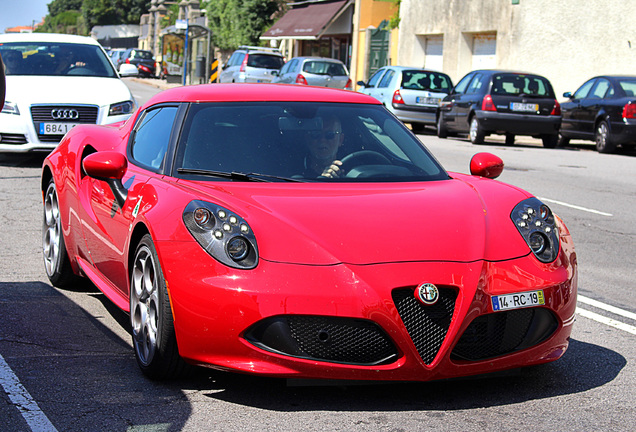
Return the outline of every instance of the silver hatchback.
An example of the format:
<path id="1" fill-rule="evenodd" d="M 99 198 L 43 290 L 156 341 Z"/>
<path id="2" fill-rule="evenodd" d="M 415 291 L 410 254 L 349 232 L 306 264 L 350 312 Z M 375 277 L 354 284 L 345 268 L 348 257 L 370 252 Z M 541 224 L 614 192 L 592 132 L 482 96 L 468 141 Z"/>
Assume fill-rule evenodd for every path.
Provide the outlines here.
<path id="1" fill-rule="evenodd" d="M 284 64 L 284 58 L 278 49 L 272 48 L 246 46 L 242 46 L 232 54 L 228 62 L 223 67 L 219 77 L 219 82 L 224 83 L 242 82 L 263 83 L 271 82 L 275 75 Z"/>
<path id="2" fill-rule="evenodd" d="M 340 61 L 336 59 L 320 57 L 294 57 L 285 64 L 272 82 L 275 83 L 282 83 L 299 84 L 352 90 L 352 83 L 346 66 Z"/>

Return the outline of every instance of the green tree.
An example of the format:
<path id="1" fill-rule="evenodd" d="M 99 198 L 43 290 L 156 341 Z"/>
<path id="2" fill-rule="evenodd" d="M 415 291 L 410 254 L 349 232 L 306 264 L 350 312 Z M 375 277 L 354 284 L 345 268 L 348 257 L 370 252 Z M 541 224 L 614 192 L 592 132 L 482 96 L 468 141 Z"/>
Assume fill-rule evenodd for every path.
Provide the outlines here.
<path id="1" fill-rule="evenodd" d="M 282 6 L 283 0 L 210 0 L 207 5 L 207 14 L 214 44 L 222 50 L 234 49 L 243 44 L 254 45 L 260 45 L 260 37 L 273 23 L 273 16 Z"/>

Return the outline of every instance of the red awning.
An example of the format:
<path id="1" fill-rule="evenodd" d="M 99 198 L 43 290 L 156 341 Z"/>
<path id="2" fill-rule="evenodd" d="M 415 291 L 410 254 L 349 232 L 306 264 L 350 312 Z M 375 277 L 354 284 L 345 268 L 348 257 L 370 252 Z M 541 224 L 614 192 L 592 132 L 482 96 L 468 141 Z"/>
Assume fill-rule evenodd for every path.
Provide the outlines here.
<path id="1" fill-rule="evenodd" d="M 345 10 L 352 0 L 337 0 L 333 1 L 316 2 L 310 1 L 292 4 L 292 8 L 281 18 L 266 32 L 261 37 L 261 39 L 318 39 L 327 31 L 329 27 Z"/>

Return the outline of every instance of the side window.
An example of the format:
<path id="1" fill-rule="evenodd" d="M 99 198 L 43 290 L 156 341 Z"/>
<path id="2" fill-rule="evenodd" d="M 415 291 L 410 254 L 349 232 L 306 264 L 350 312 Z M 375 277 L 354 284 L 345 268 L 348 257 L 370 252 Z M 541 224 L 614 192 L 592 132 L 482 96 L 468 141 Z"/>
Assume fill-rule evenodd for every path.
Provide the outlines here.
<path id="1" fill-rule="evenodd" d="M 295 59 L 294 59 L 290 61 L 292 62 L 291 63 L 288 69 L 288 72 L 292 72 L 296 70 L 299 60 Z"/>
<path id="2" fill-rule="evenodd" d="M 281 69 L 280 71 L 280 75 L 282 75 L 286 73 L 290 70 L 290 68 L 292 61 L 288 61 L 290 62 L 285 63 Z"/>
<path id="3" fill-rule="evenodd" d="M 607 92 L 610 87 L 609 81 L 605 79 L 598 79 L 596 84 L 593 89 L 590 98 L 599 99 L 601 99 L 605 97 Z"/>
<path id="4" fill-rule="evenodd" d="M 174 121 L 177 111 L 177 107 L 169 106 L 145 111 L 143 119 L 137 124 L 131 150 L 133 159 L 143 165 L 156 169 L 160 168 L 165 157 Z"/>
<path id="5" fill-rule="evenodd" d="M 473 94 L 478 92 L 481 87 L 482 89 L 484 82 L 484 78 L 483 74 L 475 74 L 474 78 L 471 81 L 467 89 L 466 93 L 469 94 Z"/>
<path id="6" fill-rule="evenodd" d="M 586 97 L 595 81 L 595 79 L 593 79 L 585 83 L 576 91 L 574 95 L 574 99 L 582 99 Z"/>
<path id="7" fill-rule="evenodd" d="M 379 83 L 378 88 L 384 88 L 388 87 L 391 81 L 395 74 L 395 70 L 388 70 L 387 72 Z"/>
<path id="8" fill-rule="evenodd" d="M 456 85 L 452 93 L 461 94 L 465 93 L 467 87 L 474 75 L 475 74 L 468 74 Z"/>
<path id="9" fill-rule="evenodd" d="M 368 87 L 375 87 L 377 83 L 386 70 L 387 69 L 379 69 L 379 70 L 375 72 L 369 80 L 368 85 Z"/>

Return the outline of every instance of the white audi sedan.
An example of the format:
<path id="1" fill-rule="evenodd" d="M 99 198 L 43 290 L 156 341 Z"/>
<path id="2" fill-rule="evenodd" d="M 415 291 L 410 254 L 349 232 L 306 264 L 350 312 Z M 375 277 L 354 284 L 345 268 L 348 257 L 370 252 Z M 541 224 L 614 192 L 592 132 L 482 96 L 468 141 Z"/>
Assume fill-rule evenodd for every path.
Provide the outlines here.
<path id="1" fill-rule="evenodd" d="M 129 118 L 136 106 L 135 100 L 100 44 L 90 37 L 56 34 L 34 33 L 0 34 L 0 52 L 5 66 L 6 82 L 6 99 L 0 115 L 0 152 L 50 151 L 60 142 L 65 133 L 78 124 L 108 124 L 120 122 Z"/>

